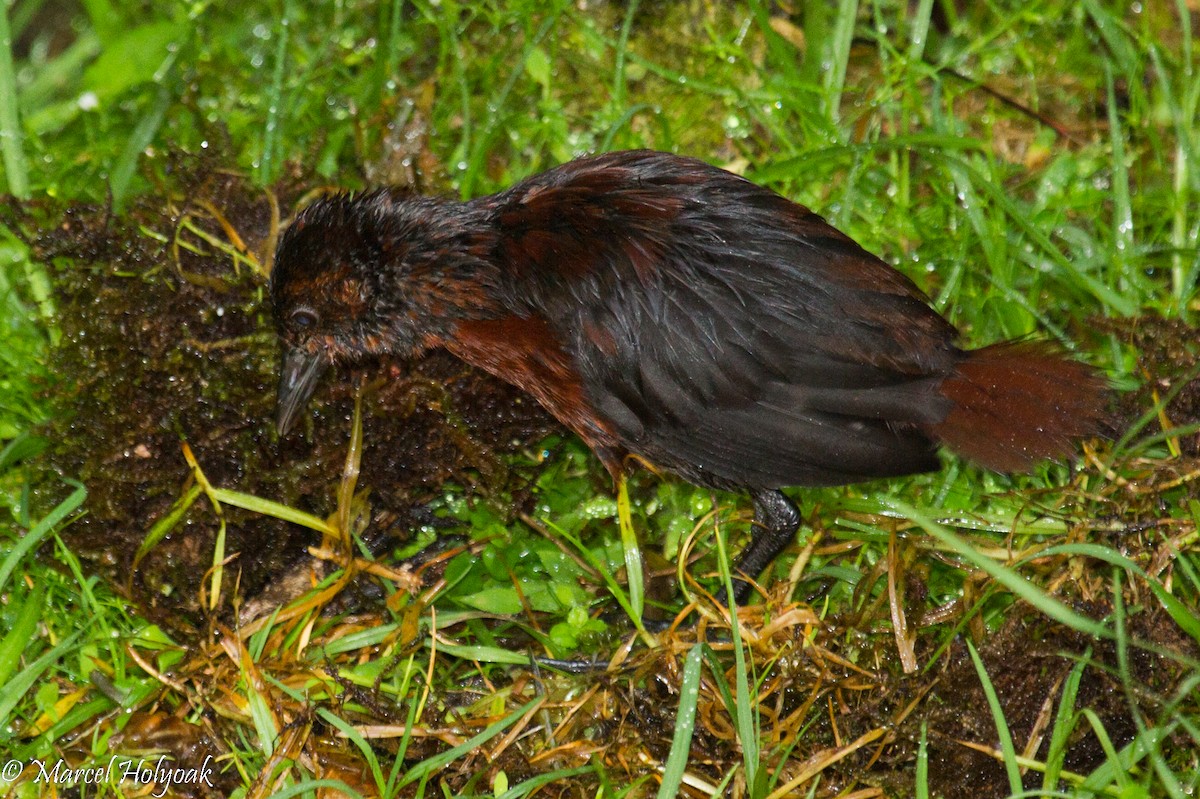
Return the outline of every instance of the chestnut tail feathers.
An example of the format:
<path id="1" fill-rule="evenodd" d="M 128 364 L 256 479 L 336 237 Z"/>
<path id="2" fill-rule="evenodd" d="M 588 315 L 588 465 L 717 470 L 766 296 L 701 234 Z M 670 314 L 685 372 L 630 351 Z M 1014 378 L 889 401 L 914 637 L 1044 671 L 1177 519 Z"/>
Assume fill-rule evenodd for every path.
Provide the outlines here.
<path id="1" fill-rule="evenodd" d="M 1020 341 L 996 344 L 966 353 L 956 372 L 942 383 L 939 392 L 953 403 L 946 420 L 926 427 L 926 431 L 943 445 L 962 456 L 992 470 L 1007 472 L 1026 471 L 1041 459 L 1069 456 L 1078 440 L 1102 433 L 1106 421 L 1107 382 L 1092 368 L 1066 356 L 1054 345 L 1043 342 Z"/>

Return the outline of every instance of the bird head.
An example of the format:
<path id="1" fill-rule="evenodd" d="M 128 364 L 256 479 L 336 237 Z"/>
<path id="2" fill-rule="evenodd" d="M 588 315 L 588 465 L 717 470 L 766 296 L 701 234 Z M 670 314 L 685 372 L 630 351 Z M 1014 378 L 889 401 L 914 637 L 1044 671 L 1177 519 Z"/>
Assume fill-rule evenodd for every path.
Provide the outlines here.
<path id="1" fill-rule="evenodd" d="M 440 343 L 455 319 L 479 314 L 486 307 L 487 265 L 478 253 L 487 248 L 479 243 L 484 228 L 464 204 L 440 199 L 398 195 L 387 189 L 354 196 L 343 194 L 319 199 L 302 210 L 281 236 L 271 273 L 270 292 L 273 311 L 283 350 L 277 409 L 277 428 L 284 435 L 314 391 L 322 374 L 333 364 L 383 353 L 409 357 Z"/>

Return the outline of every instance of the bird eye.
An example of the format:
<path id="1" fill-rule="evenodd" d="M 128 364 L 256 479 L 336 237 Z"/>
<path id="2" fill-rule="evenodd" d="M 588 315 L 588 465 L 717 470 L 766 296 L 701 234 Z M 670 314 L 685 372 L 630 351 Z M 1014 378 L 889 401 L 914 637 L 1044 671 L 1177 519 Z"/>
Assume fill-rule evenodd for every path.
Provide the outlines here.
<path id="1" fill-rule="evenodd" d="M 318 322 L 318 316 L 313 310 L 306 308 L 301 308 L 293 312 L 290 317 L 291 325 L 298 330 L 308 330 L 316 326 Z"/>

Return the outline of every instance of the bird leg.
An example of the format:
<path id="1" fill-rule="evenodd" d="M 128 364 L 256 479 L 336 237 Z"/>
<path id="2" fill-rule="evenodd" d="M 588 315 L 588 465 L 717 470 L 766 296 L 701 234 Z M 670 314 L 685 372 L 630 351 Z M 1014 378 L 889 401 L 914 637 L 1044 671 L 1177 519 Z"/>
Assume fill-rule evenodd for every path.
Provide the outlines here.
<path id="1" fill-rule="evenodd" d="M 801 522 L 800 514 L 795 504 L 778 489 L 751 491 L 755 512 L 751 543 L 742 552 L 734 568 L 734 575 L 741 574 L 753 579 L 783 551 L 794 539 Z M 733 581 L 734 602 L 739 605 L 743 604 L 749 596 L 752 586 L 750 582 L 735 577 Z M 718 601 L 726 605 L 723 589 L 718 596 Z"/>

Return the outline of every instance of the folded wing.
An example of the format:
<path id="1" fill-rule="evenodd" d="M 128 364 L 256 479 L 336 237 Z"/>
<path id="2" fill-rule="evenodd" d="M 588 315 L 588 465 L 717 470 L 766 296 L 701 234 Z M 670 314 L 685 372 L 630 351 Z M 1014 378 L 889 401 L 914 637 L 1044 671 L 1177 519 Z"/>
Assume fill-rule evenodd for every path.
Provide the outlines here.
<path id="1" fill-rule="evenodd" d="M 698 483 L 722 487 L 838 484 L 938 468 L 935 443 L 917 427 L 943 421 L 950 404 L 936 389 L 963 356 L 951 343 L 956 331 L 935 313 L 912 283 L 806 209 L 728 173 L 688 159 L 651 153 L 623 153 L 573 163 L 500 195 L 503 229 L 511 233 L 513 272 L 541 276 L 536 294 L 512 300 L 551 322 L 581 376 L 586 397 L 634 454 Z M 554 246 L 529 246 L 538 239 Z"/>

